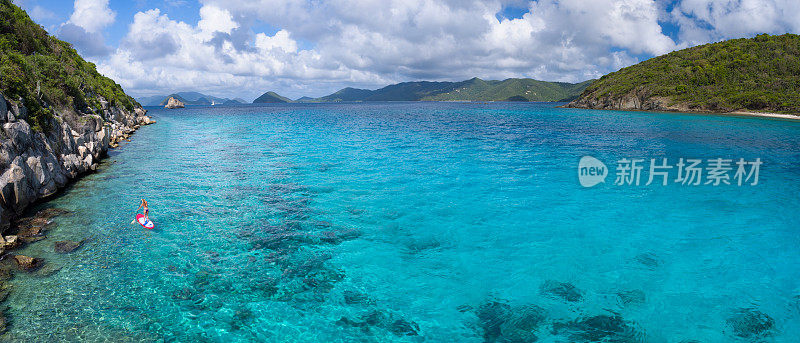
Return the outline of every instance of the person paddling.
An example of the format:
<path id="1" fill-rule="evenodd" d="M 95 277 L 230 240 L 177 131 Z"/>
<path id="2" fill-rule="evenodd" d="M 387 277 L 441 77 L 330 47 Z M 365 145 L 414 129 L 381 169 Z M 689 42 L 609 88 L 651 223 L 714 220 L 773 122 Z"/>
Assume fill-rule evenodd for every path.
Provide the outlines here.
<path id="1" fill-rule="evenodd" d="M 139 207 L 137 208 L 137 212 L 139 208 L 143 208 L 143 214 L 145 218 L 146 222 L 149 221 L 149 211 L 148 204 L 146 200 L 142 198 Z"/>

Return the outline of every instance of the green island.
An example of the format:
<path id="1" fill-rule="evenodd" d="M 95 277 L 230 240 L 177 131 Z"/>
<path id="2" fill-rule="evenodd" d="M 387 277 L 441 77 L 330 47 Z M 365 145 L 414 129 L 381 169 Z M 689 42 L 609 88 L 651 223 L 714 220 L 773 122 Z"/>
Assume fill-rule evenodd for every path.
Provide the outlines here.
<path id="1" fill-rule="evenodd" d="M 800 35 L 788 34 L 776 36 L 763 34 L 749 39 L 735 39 L 688 48 L 657 57 L 603 76 L 584 91 L 579 98 L 570 103 L 566 107 L 604 109 L 703 112 L 718 112 L 749 111 L 799 114 L 800 110 Z"/>
<path id="2" fill-rule="evenodd" d="M 285 103 L 292 102 L 292 100 L 288 98 L 282 96 L 274 92 L 268 92 L 263 94 L 254 100 L 253 103 Z"/>

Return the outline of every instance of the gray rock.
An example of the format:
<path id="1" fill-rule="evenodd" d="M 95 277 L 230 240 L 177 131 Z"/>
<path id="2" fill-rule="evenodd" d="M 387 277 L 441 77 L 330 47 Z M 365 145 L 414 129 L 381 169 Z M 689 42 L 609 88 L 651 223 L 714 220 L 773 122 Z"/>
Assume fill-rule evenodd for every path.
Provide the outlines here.
<path id="1" fill-rule="evenodd" d="M 32 142 L 32 133 L 29 125 L 24 121 L 17 121 L 19 122 L 7 123 L 3 124 L 3 129 L 5 133 L 13 143 L 14 146 L 17 152 L 21 153 L 27 150 L 31 146 Z"/>
<path id="2" fill-rule="evenodd" d="M 30 168 L 33 173 L 33 178 L 34 184 L 43 184 L 49 179 L 49 175 L 42 166 L 41 159 L 39 156 L 28 156 L 25 161 L 26 165 Z"/>
<path id="3" fill-rule="evenodd" d="M 90 116 L 91 120 L 91 126 L 92 130 L 96 132 L 101 130 L 103 127 L 103 120 L 100 116 L 96 115 L 92 115 Z"/>
<path id="4" fill-rule="evenodd" d="M 20 164 L 21 158 L 17 157 L 10 167 L 0 177 L 0 188 L 2 196 L 2 201 L 3 207 L 12 209 L 18 213 L 34 200 L 35 196 L 33 190 L 27 182 L 25 169 Z"/>
<path id="5" fill-rule="evenodd" d="M 179 108 L 183 108 L 185 107 L 184 103 L 177 99 L 173 97 L 170 97 L 167 102 L 167 103 L 164 108 L 171 109 Z"/>
<path id="6" fill-rule="evenodd" d="M 102 130 L 98 132 L 98 140 L 100 143 L 103 150 L 107 150 L 110 142 L 111 132 L 111 130 L 109 126 L 104 126 Z"/>
<path id="7" fill-rule="evenodd" d="M 15 120 L 27 120 L 28 118 L 28 113 L 27 108 L 23 105 L 23 101 L 20 97 L 19 101 L 19 105 L 16 106 L 16 112 L 12 114 L 14 114 Z"/>
<path id="8" fill-rule="evenodd" d="M 18 117 L 20 111 L 20 107 L 21 105 L 16 103 L 16 102 L 11 101 L 7 101 L 8 106 L 7 121 L 10 122 L 16 121 Z"/>

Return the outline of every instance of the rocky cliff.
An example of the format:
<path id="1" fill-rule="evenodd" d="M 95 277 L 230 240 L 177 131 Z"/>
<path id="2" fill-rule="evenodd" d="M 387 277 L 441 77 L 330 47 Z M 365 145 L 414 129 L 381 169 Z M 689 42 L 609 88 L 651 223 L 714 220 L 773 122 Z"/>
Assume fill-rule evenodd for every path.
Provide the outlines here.
<path id="1" fill-rule="evenodd" d="M 709 111 L 711 110 L 695 107 L 691 107 L 686 104 L 667 97 L 659 96 L 652 96 L 645 92 L 631 92 L 633 93 L 613 96 L 595 96 L 592 94 L 586 94 L 564 106 L 564 107 L 575 108 L 621 110 L 663 111 L 678 111 L 682 112 L 699 111 Z"/>
<path id="2" fill-rule="evenodd" d="M 109 105 L 104 99 L 100 99 L 100 115 L 91 114 L 77 117 L 64 113 L 49 117 L 47 125 L 48 129 L 38 132 L 32 129 L 28 121 L 28 111 L 21 101 L 13 101 L 0 94 L 0 163 L 0 231 L 7 229 L 11 221 L 22 213 L 30 204 L 54 194 L 69 182 L 82 174 L 95 170 L 99 161 L 106 153 L 108 149 L 127 137 L 142 125 L 153 123 L 141 107 L 135 107 L 133 111 Z"/>

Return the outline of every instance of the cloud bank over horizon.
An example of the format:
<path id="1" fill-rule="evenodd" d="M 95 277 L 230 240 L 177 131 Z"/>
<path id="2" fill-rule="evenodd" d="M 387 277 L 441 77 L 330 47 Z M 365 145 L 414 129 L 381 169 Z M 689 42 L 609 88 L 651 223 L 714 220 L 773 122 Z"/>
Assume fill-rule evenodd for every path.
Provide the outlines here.
<path id="1" fill-rule="evenodd" d="M 683 0 L 665 1 L 643 0 L 487 0 L 260 0 L 244 1 L 202 0 L 193 7 L 169 2 L 138 1 L 142 10 L 120 8 L 106 0 L 76 0 L 67 19 L 49 30 L 57 36 L 73 44 L 80 53 L 97 64 L 99 71 L 119 82 L 131 95 L 144 96 L 181 91 L 198 91 L 218 96 L 252 99 L 269 89 L 290 97 L 325 95 L 344 87 L 378 88 L 391 83 L 415 80 L 462 80 L 477 76 L 486 79 L 525 77 L 549 81 L 580 82 L 677 49 L 731 38 L 748 37 L 761 33 L 800 33 L 800 2 L 789 0 Z M 17 1 L 35 18 L 53 13 L 42 0 Z M 108 31 L 121 21 L 127 29 L 113 45 L 107 41 Z M 118 15 L 128 9 L 130 16 Z"/>

